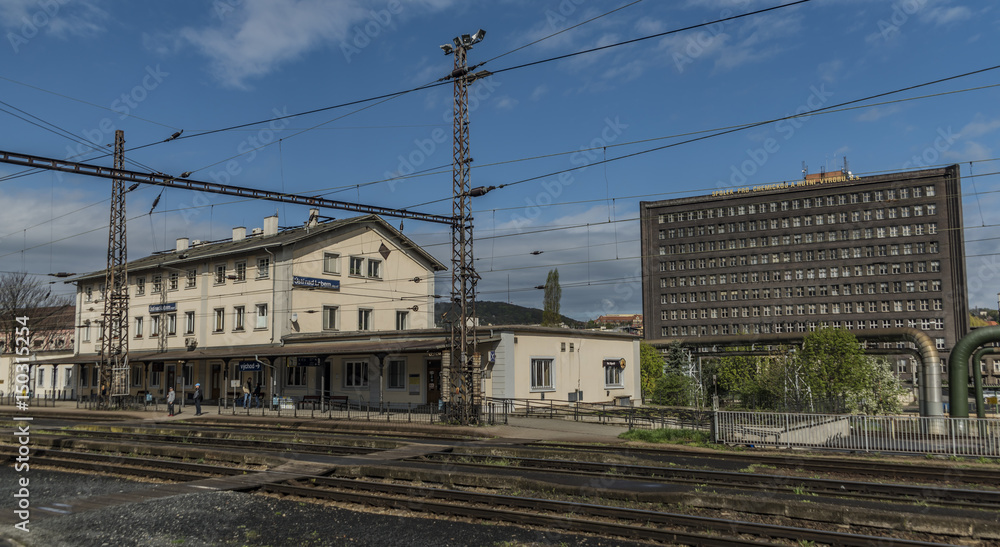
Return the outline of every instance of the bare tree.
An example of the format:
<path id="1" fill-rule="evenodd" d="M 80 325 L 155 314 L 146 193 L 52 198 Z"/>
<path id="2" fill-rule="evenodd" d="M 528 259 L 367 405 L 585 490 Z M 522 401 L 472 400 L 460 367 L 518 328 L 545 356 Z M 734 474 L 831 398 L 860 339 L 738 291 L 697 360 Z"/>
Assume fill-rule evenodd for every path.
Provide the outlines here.
<path id="1" fill-rule="evenodd" d="M 19 326 L 17 319 L 26 317 L 33 338 L 44 337 L 49 333 L 62 329 L 65 322 L 66 308 L 72 304 L 72 299 L 67 296 L 53 295 L 48 283 L 41 281 L 35 277 L 23 272 L 0 273 L 0 350 L 3 354 L 16 352 L 16 330 Z M 12 387 L 14 367 L 9 367 L 8 385 Z"/>

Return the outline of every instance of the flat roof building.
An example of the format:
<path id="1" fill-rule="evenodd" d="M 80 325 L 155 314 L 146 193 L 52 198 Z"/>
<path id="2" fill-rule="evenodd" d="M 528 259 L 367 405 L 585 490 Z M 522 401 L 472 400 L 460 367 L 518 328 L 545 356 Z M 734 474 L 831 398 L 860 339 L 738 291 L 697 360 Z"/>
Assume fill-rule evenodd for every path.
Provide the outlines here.
<path id="1" fill-rule="evenodd" d="M 942 356 L 969 330 L 959 165 L 941 168 L 858 177 L 844 171 L 798 181 L 716 191 L 710 195 L 640 203 L 645 333 L 646 340 L 681 339 L 709 336 L 807 332 L 826 325 L 854 330 L 907 327 L 920 329 L 933 339 Z M 904 379 L 912 379 L 915 364 L 897 360 L 897 370 Z"/>

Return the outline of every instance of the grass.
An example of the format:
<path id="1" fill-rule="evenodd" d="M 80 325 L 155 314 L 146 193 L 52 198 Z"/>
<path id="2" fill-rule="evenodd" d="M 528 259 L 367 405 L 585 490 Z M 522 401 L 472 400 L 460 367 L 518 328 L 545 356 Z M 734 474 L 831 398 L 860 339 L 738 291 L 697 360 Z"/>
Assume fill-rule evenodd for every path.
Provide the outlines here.
<path id="1" fill-rule="evenodd" d="M 709 432 L 703 431 L 684 429 L 673 429 L 639 430 L 637 429 L 621 433 L 618 437 L 623 439 L 655 443 L 684 444 L 703 445 L 707 446 L 711 440 Z"/>

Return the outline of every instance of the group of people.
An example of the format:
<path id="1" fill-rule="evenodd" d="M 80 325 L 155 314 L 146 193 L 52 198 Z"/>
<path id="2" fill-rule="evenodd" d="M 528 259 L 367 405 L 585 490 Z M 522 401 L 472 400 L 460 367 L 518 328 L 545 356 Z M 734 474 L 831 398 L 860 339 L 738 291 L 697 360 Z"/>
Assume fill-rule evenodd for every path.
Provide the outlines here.
<path id="1" fill-rule="evenodd" d="M 204 398 L 200 383 L 195 383 L 195 390 L 192 398 L 196 408 L 195 416 L 199 416 L 203 414 L 202 412 L 201 405 Z M 172 417 L 176 415 L 174 407 L 176 399 L 176 393 L 173 387 L 170 386 L 167 397 L 168 417 Z"/>
<path id="2" fill-rule="evenodd" d="M 262 385 L 258 382 L 255 388 L 251 389 L 252 383 L 249 379 L 243 389 L 242 407 L 247 408 L 254 406 L 259 408 L 262 404 Z M 193 399 L 196 409 L 196 416 L 202 415 L 201 405 L 204 398 L 200 383 L 196 383 Z M 167 396 L 168 417 L 172 417 L 176 415 L 174 406 L 176 401 L 176 393 L 173 387 L 170 387 Z"/>
<path id="3" fill-rule="evenodd" d="M 243 388 L 242 406 L 245 408 L 258 407 L 262 406 L 262 385 L 258 382 L 255 388 L 251 389 L 252 385 L 252 381 L 248 379 L 246 384 Z"/>

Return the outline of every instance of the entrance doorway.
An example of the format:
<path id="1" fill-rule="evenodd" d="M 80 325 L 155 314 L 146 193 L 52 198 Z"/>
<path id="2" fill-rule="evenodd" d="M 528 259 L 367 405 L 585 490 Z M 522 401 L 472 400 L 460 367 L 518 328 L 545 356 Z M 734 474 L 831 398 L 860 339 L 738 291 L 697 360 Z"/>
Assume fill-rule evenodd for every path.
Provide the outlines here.
<path id="1" fill-rule="evenodd" d="M 211 399 L 219 400 L 220 394 L 220 386 L 223 384 L 220 378 L 221 374 L 221 365 L 217 364 L 211 364 L 211 378 L 210 382 L 211 388 Z"/>
<path id="2" fill-rule="evenodd" d="M 427 403 L 433 407 L 437 406 L 440 400 L 441 390 L 440 380 L 441 370 L 441 359 L 427 360 Z"/>

